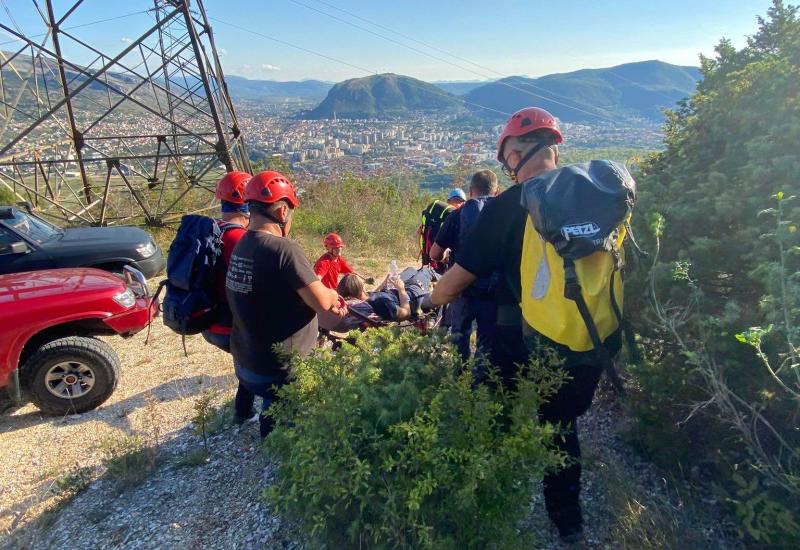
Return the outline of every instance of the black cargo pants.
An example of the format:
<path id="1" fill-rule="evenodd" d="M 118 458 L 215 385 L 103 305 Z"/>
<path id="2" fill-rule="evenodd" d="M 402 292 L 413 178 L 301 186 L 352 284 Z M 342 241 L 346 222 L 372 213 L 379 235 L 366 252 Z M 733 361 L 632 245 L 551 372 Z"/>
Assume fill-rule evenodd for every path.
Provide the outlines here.
<path id="1" fill-rule="evenodd" d="M 579 529 L 582 523 L 580 500 L 581 456 L 576 423 L 577 418 L 589 409 L 602 372 L 602 365 L 590 363 L 585 364 L 569 364 L 562 366 L 568 378 L 556 394 L 539 411 L 539 420 L 562 426 L 562 433 L 555 441 L 557 448 L 568 455 L 568 465 L 559 471 L 547 474 L 542 481 L 547 513 L 563 536 Z M 531 351 L 536 344 L 535 340 L 523 332 L 522 326 L 506 326 L 498 325 L 492 350 L 492 365 L 497 368 L 505 386 L 510 389 L 515 388 L 516 365 L 528 363 Z"/>

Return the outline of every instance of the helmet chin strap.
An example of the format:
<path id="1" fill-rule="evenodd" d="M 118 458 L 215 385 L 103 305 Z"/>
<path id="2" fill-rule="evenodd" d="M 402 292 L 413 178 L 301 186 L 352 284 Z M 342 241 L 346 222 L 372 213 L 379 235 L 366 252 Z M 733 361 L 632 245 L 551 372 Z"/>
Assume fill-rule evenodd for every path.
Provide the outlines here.
<path id="1" fill-rule="evenodd" d="M 281 221 L 271 213 L 265 212 L 266 217 L 274 223 L 280 227 L 282 238 L 287 236 L 285 228 L 287 224 L 287 221 Z"/>
<path id="2" fill-rule="evenodd" d="M 509 167 L 507 163 L 503 162 L 510 178 L 516 183 L 518 180 L 518 174 L 521 168 L 537 154 L 542 148 L 549 147 L 555 143 L 549 141 L 540 141 L 526 153 L 525 153 L 517 164 L 513 169 Z"/>

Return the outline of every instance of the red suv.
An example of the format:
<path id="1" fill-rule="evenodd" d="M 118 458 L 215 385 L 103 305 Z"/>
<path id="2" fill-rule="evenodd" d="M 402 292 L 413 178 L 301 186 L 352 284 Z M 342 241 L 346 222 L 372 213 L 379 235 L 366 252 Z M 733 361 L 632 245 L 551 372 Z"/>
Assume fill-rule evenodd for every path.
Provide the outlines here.
<path id="1" fill-rule="evenodd" d="M 96 408 L 111 395 L 117 384 L 120 365 L 113 348 L 95 336 L 116 334 L 127 338 L 146 327 L 157 311 L 157 306 L 149 295 L 144 276 L 135 269 L 126 266 L 123 278 L 98 269 L 86 268 L 56 269 L 0 275 L 0 389 L 6 388 L 14 401 L 30 400 L 46 414 L 80 413 Z"/>

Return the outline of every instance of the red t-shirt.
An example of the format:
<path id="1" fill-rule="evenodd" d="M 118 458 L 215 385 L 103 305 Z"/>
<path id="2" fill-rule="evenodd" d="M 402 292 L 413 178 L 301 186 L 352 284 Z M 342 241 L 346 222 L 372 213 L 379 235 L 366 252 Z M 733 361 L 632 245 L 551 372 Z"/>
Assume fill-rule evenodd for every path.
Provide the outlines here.
<path id="1" fill-rule="evenodd" d="M 350 267 L 342 256 L 338 256 L 337 258 L 333 258 L 330 253 L 324 253 L 317 261 L 314 266 L 314 272 L 321 277 L 321 281 L 324 286 L 335 290 L 337 287 L 340 273 L 345 274 L 353 273 L 353 269 Z"/>
<path id="2" fill-rule="evenodd" d="M 221 303 L 226 305 L 225 311 L 220 314 L 220 319 L 209 328 L 211 332 L 219 334 L 230 334 L 231 328 L 231 323 L 230 314 L 227 308 L 226 279 L 226 275 L 228 266 L 235 247 L 239 241 L 247 232 L 246 228 L 231 223 L 229 228 L 223 232 L 222 239 L 222 253 L 221 258 L 222 264 L 220 269 L 216 269 L 216 273 L 217 279 L 216 283 L 217 293 L 217 298 Z"/>

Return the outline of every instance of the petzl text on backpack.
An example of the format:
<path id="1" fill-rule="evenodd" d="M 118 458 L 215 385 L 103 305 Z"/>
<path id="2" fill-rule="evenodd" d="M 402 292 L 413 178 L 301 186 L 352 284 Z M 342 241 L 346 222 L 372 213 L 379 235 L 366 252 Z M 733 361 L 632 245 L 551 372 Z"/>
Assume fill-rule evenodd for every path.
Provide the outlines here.
<path id="1" fill-rule="evenodd" d="M 592 323 L 599 341 L 603 341 L 620 327 L 623 296 L 622 276 L 618 272 L 624 262 L 624 251 L 622 247 L 635 198 L 635 182 L 623 165 L 610 161 L 592 161 L 585 164 L 569 166 L 552 171 L 523 183 L 522 204 L 529 213 L 525 231 L 521 269 L 521 304 L 524 320 L 535 330 L 546 337 L 577 352 L 587 352 L 597 347 L 591 335 Z M 578 299 L 569 297 L 569 287 L 579 294 Z"/>

